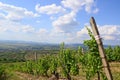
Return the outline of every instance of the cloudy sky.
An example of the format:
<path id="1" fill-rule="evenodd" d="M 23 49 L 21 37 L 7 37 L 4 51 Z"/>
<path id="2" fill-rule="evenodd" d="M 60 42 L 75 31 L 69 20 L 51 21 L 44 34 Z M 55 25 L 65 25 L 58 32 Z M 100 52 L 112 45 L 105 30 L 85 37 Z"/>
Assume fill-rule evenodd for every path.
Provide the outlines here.
<path id="1" fill-rule="evenodd" d="M 104 44 L 112 44 L 110 45 L 119 44 L 120 46 L 120 4 L 119 6 L 120 0 L 72 0 L 0 0 L 0 40 L 13 40 L 32 41 L 39 42 L 58 43 L 64 42 L 67 43 L 83 43 L 83 40 L 89 39 L 85 26 L 89 26 L 89 20 L 92 15 L 95 19 L 100 32 L 101 36 L 103 40 Z"/>

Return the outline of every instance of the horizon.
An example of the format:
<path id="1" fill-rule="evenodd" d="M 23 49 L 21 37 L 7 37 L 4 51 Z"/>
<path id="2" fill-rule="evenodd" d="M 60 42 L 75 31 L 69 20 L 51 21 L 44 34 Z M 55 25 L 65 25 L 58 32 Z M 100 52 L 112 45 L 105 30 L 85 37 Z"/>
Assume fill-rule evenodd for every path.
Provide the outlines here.
<path id="1" fill-rule="evenodd" d="M 25 44 L 23 43 L 27 44 L 36 43 L 34 44 L 38 43 L 36 44 L 42 44 L 47 45 L 45 44 L 52 45 L 61 45 L 59 44 L 63 43 L 63 42 L 60 43 L 56 43 L 44 42 L 31 41 L 18 40 L 0 40 L 0 45 L 2 41 L 3 42 L 9 42 L 7 43 L 11 42 L 14 44 L 14 43 L 17 44 L 15 43 L 20 43 Z M 66 43 L 64 41 L 65 46 L 66 45 L 84 45 L 85 47 L 84 43 Z M 110 45 L 112 44 L 102 44 L 105 46 L 120 46 L 120 45 L 114 44 Z M 10 43 L 10 44 L 11 44 L 12 43 Z M 78 46 L 78 47 L 79 47 L 80 46 Z"/>
<path id="2" fill-rule="evenodd" d="M 120 11 L 118 8 L 120 7 L 119 3 L 120 1 L 96 0 L 74 0 L 74 3 L 70 0 L 45 0 L 35 0 L 37 1 L 32 0 L 28 1 L 29 0 L 1 0 L 0 3 L 0 40 L 20 41 L 42 42 L 47 43 L 55 43 L 59 44 L 63 42 L 71 44 L 76 43 L 83 44 L 84 39 L 85 40 L 90 39 L 86 29 L 85 26 L 91 27 L 90 26 L 89 21 L 92 16 L 95 18 L 97 25 L 98 28 L 103 41 L 103 44 L 108 45 L 120 45 L 120 17 L 119 15 Z"/>

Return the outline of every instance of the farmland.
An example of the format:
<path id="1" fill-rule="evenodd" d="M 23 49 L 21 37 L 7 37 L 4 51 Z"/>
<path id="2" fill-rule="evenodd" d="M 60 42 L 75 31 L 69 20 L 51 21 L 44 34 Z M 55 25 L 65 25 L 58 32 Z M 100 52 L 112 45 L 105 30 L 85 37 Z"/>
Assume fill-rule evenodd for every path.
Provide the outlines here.
<path id="1" fill-rule="evenodd" d="M 34 80 L 38 80 L 36 79 L 43 80 L 48 80 L 51 76 L 57 74 L 55 73 L 59 73 L 59 79 L 68 78 L 69 78 L 70 76 L 71 80 L 89 80 L 97 79 L 98 77 L 96 70 L 97 71 L 103 72 L 101 62 L 100 63 L 97 59 L 97 64 L 95 57 L 99 59 L 100 59 L 98 53 L 89 53 L 92 52 L 92 49 L 88 49 L 89 45 L 85 47 L 85 44 L 84 45 L 80 44 L 74 44 L 66 45 L 63 43 L 60 45 L 56 44 L 36 44 L 36 45 L 32 43 L 32 45 L 29 43 L 20 43 L 20 45 L 16 42 L 11 44 L 11 42 L 3 44 L 3 41 L 1 45 L 0 56 L 0 65 L 1 63 L 0 70 L 1 74 L 0 78 L 3 80 L 7 80 L 5 79 L 12 80 L 30 80 L 28 79 Z M 119 60 L 120 62 L 120 46 L 108 46 L 105 48 L 105 52 L 107 56 L 107 58 L 110 64 L 111 72 L 112 70 L 113 79 L 116 80 L 120 79 L 119 74 L 120 76 L 120 70 L 119 72 L 120 65 Z M 101 73 L 101 78 L 102 80 L 106 80 L 105 77 L 104 72 L 103 75 Z M 97 47 L 93 47 L 98 45 L 95 45 L 91 47 L 95 50 L 93 51 L 97 51 Z M 84 48 L 84 56 L 83 53 L 82 48 Z M 99 65 L 99 66 L 97 69 L 96 66 Z M 89 44 L 91 43 L 87 43 L 86 45 Z M 5 45 L 4 46 L 4 47 L 1 46 Z M 37 58 L 34 57 L 38 56 L 37 57 Z M 90 68 L 93 67 L 93 69 Z M 96 42 L 91 42 L 94 43 Z M 93 60 L 92 62 L 90 61 Z M 36 56 L 35 54 L 36 52 Z"/>

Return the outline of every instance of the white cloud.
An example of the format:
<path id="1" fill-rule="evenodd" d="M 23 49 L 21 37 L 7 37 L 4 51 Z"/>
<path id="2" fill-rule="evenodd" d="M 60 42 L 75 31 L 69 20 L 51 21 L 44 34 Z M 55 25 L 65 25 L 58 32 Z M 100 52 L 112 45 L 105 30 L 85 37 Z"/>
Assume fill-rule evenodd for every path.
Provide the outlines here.
<path id="1" fill-rule="evenodd" d="M 49 14 L 47 15 L 60 13 L 62 12 L 63 14 L 65 11 L 65 9 L 60 6 L 58 6 L 55 4 L 48 5 L 44 6 L 40 6 L 40 4 L 37 4 L 35 8 L 37 12 L 38 11 L 40 13 Z"/>
<path id="2" fill-rule="evenodd" d="M 91 13 L 97 13 L 99 11 L 97 7 L 96 9 L 95 7 L 94 3 L 95 4 L 94 0 L 73 0 L 75 1 L 69 0 L 62 0 L 61 3 L 61 4 L 62 5 L 58 6 L 55 4 L 48 5 L 44 6 L 42 6 L 39 4 L 38 3 L 35 7 L 36 11 L 38 11 L 40 13 L 49 14 L 47 15 L 56 14 L 60 14 L 62 12 L 64 13 L 65 14 L 61 16 L 62 15 L 58 16 L 54 16 L 56 17 L 50 16 L 51 21 L 52 20 L 54 20 L 52 23 L 53 26 L 55 31 L 58 32 L 60 32 L 67 33 L 75 30 L 79 23 L 77 22 L 76 17 L 78 11 L 84 8 L 86 12 Z M 65 13 L 64 12 L 66 11 L 68 13 Z M 67 9 L 68 8 L 70 9 Z"/>
<path id="3" fill-rule="evenodd" d="M 100 35 L 102 39 L 104 44 L 116 45 L 120 44 L 120 25 L 104 25 L 102 26 L 98 26 L 98 27 L 100 34 Z M 76 34 L 72 33 L 74 34 L 69 34 L 72 36 L 68 36 L 64 35 L 68 38 L 63 39 L 66 41 L 64 42 L 71 43 L 83 43 L 84 40 L 87 40 L 91 38 L 89 37 L 87 29 L 84 27 L 85 28 L 80 29 L 82 30 L 76 31 Z M 89 26 L 87 27 L 91 29 L 91 27 Z"/>
<path id="4" fill-rule="evenodd" d="M 5 31 L 8 31 L 8 30 L 11 31 L 11 29 L 14 29 L 12 31 L 18 31 L 16 30 L 17 28 L 16 28 L 17 26 L 16 26 L 17 24 L 14 24 L 14 23 L 8 20 L 5 20 L 5 19 L 0 19 L 0 32 L 5 32 Z M 16 27 L 15 26 L 16 26 Z"/>
<path id="5" fill-rule="evenodd" d="M 1 27 L 1 24 L 0 27 L 0 32 L 4 32 L 7 31 L 7 28 Z"/>
<path id="6" fill-rule="evenodd" d="M 47 30 L 42 28 L 43 29 L 39 29 L 39 31 L 37 33 L 41 35 L 42 34 L 46 34 L 48 31 Z"/>
<path id="7" fill-rule="evenodd" d="M 1 20 L 0 21 L 0 36 L 4 36 L 2 35 L 4 32 L 5 37 L 6 35 L 5 39 L 7 38 L 11 39 L 15 39 L 22 40 L 20 39 L 27 40 L 35 41 L 46 42 L 54 42 L 59 43 L 63 42 L 68 43 L 82 43 L 83 41 L 84 40 L 89 39 L 89 36 L 87 31 L 85 27 L 80 30 L 81 31 L 75 31 L 74 33 L 73 29 L 70 28 L 72 27 L 66 26 L 68 27 L 64 26 L 66 28 L 63 28 L 63 26 L 59 26 L 57 29 L 58 31 L 62 30 L 63 32 L 64 33 L 59 33 L 53 30 L 54 31 L 48 31 L 48 30 L 43 28 L 37 29 L 36 29 L 33 27 L 29 25 L 24 25 L 18 22 L 11 21 L 3 19 Z M 103 39 L 103 41 L 107 43 L 107 41 L 112 41 L 112 44 L 117 43 L 114 41 L 120 41 L 120 25 L 104 25 L 102 26 L 98 26 L 98 28 L 100 32 L 101 36 Z M 69 17 L 68 16 L 67 17 L 68 13 L 65 18 L 65 20 L 73 20 L 73 18 L 69 18 L 72 14 L 69 14 Z M 71 31 L 70 33 L 66 33 L 64 32 L 69 32 L 67 31 Z M 54 28 L 56 27 L 55 25 Z"/>
<path id="8" fill-rule="evenodd" d="M 25 25 L 24 23 L 24 25 L 18 22 L 14 22 L 14 21 L 4 19 L 0 19 L 0 37 L 1 35 L 0 39 L 11 40 L 18 40 L 33 41 L 40 41 L 40 42 L 44 41 L 46 42 L 51 41 L 50 39 L 49 41 L 50 37 L 50 35 L 47 30 L 43 28 L 37 29 L 30 25 Z M 53 37 L 51 37 L 51 39 L 53 39 Z M 47 34 L 47 38 L 46 36 Z"/>
<path id="9" fill-rule="evenodd" d="M 120 38 L 119 34 L 120 36 L 120 25 L 105 25 L 103 26 L 98 26 L 98 29 L 100 33 L 102 39 L 103 37 L 103 40 L 107 40 L 105 41 L 110 40 L 119 40 Z M 88 39 L 89 37 L 88 38 L 88 33 L 86 29 L 87 28 L 85 28 L 81 29 L 81 30 L 77 32 L 77 37 L 82 38 L 84 37 L 84 39 Z"/>
<path id="10" fill-rule="evenodd" d="M 120 37 L 119 38 L 120 32 L 120 25 L 106 25 L 99 27 L 99 30 L 101 34 L 101 36 L 102 36 L 104 40 L 118 40 Z"/>
<path id="11" fill-rule="evenodd" d="M 51 20 L 55 20 L 57 18 L 53 16 L 50 17 Z"/>
<path id="12" fill-rule="evenodd" d="M 0 13 L 0 18 L 4 19 L 5 17 L 6 16 L 2 13 Z"/>
<path id="13" fill-rule="evenodd" d="M 88 33 L 86 28 L 85 28 L 81 29 L 81 30 L 77 32 L 77 36 L 79 37 L 84 36 Z"/>
<path id="14" fill-rule="evenodd" d="M 1 20 L 0 21 L 0 33 L 3 32 L 16 32 L 14 33 L 20 32 L 24 32 L 29 33 L 30 32 L 34 32 L 35 30 L 32 26 L 28 25 L 24 25 L 20 23 L 8 20 L 3 19 Z"/>
<path id="15" fill-rule="evenodd" d="M 105 40 L 115 40 L 115 37 L 110 35 L 104 35 L 103 38 Z"/>
<path id="16" fill-rule="evenodd" d="M 24 25 L 26 26 L 22 26 L 22 31 L 25 32 L 35 32 L 35 30 L 32 26 L 28 25 Z"/>
<path id="17" fill-rule="evenodd" d="M 118 34 L 120 26 L 114 25 L 103 25 L 105 26 L 101 26 L 99 27 L 100 33 L 101 31 L 103 35 L 107 35 Z"/>
<path id="18" fill-rule="evenodd" d="M 84 5 L 83 0 L 73 0 L 75 1 L 69 0 L 62 0 L 61 2 L 64 7 L 72 9 L 72 10 L 77 11 L 83 7 L 80 7 Z"/>
<path id="19" fill-rule="evenodd" d="M 36 17 L 39 15 L 33 12 L 26 9 L 27 8 L 18 7 L 11 5 L 5 4 L 0 2 L 0 35 L 4 33 L 7 34 L 8 32 L 8 35 L 11 39 L 11 35 L 13 39 L 17 38 L 20 39 L 37 41 L 52 42 L 65 42 L 78 43 L 83 42 L 83 40 L 89 39 L 89 36 L 87 31 L 85 27 L 80 30 L 81 31 L 75 30 L 79 24 L 80 23 L 76 20 L 77 12 L 84 9 L 87 13 L 96 13 L 100 10 L 95 6 L 95 0 L 62 0 L 60 5 L 53 4 L 44 6 L 37 4 L 35 8 L 37 12 L 45 14 L 50 15 L 50 19 L 52 20 L 53 29 L 50 30 L 52 31 L 42 28 L 39 29 L 36 25 L 37 28 L 34 27 L 28 24 L 21 24 L 23 23 L 12 21 L 15 20 L 20 20 L 26 17 Z M 106 42 L 110 40 L 117 41 L 115 40 L 120 41 L 120 25 L 105 25 L 101 26 L 98 26 L 101 36 L 103 39 Z M 35 22 L 41 24 L 41 22 L 43 21 L 40 20 Z M 57 15 L 52 15 L 54 14 L 59 14 Z M 64 13 L 62 14 L 59 13 Z"/>
<path id="20" fill-rule="evenodd" d="M 96 9 L 95 7 L 94 3 L 95 4 L 94 0 L 73 0 L 75 1 L 69 0 L 62 0 L 61 3 L 66 9 L 66 11 L 67 9 L 69 13 L 66 14 L 66 12 L 63 16 L 59 16 L 58 19 L 57 19 L 52 23 L 55 31 L 58 32 L 65 32 L 63 33 L 74 31 L 75 28 L 76 30 L 76 25 L 77 27 L 79 23 L 77 22 L 76 17 L 78 11 L 84 8 L 86 12 L 91 13 L 97 13 L 99 11 L 97 7 Z M 72 9 L 70 11 L 66 8 Z"/>
<path id="21" fill-rule="evenodd" d="M 69 0 L 62 0 L 61 2 L 64 7 L 72 9 L 72 11 L 75 11 L 76 12 L 84 8 L 85 6 L 85 11 L 89 13 L 97 13 L 99 11 L 98 8 L 94 8 L 97 7 L 93 4 L 95 4 L 95 1 L 93 0 L 73 0 L 75 1 Z"/>
<path id="22" fill-rule="evenodd" d="M 52 23 L 54 27 L 55 31 L 60 32 L 66 32 L 64 33 L 69 32 L 73 31 L 78 24 L 78 23 L 75 18 L 76 14 L 74 12 L 70 12 L 72 13 L 69 13 L 59 17 L 59 18 Z"/>
<path id="23" fill-rule="evenodd" d="M 93 10 L 93 13 L 98 13 L 99 11 L 99 9 L 97 8 Z"/>
<path id="24" fill-rule="evenodd" d="M 84 0 L 85 2 L 84 1 L 85 5 L 85 11 L 89 13 L 91 13 L 93 4 L 94 4 L 94 0 Z"/>
<path id="25" fill-rule="evenodd" d="M 0 10 L 2 15 L 0 15 L 1 16 L 7 19 L 14 20 L 19 20 L 24 18 L 25 17 L 35 17 L 40 16 L 38 14 L 34 13 L 31 11 L 29 11 L 25 8 L 13 6 L 14 5 L 5 4 L 1 2 L 0 3 Z"/>

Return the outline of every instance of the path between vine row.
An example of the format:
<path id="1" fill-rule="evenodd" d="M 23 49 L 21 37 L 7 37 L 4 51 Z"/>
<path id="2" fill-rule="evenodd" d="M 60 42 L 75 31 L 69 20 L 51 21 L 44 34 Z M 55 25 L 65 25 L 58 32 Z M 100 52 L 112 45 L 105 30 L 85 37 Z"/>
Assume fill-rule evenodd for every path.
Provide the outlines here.
<path id="1" fill-rule="evenodd" d="M 36 77 L 30 74 L 19 72 L 15 72 L 16 74 L 20 79 L 21 80 L 57 80 L 55 79 L 49 79 L 45 77 Z M 66 80 L 68 79 L 62 78 L 58 79 L 61 80 Z M 78 80 L 84 80 L 82 79 L 78 78 L 80 79 Z M 79 79 L 75 79 L 73 80 L 77 80 Z"/>
<path id="2" fill-rule="evenodd" d="M 18 77 L 22 80 L 49 80 L 47 78 L 43 77 L 36 77 L 33 75 L 25 73 L 17 72 L 15 72 Z"/>

